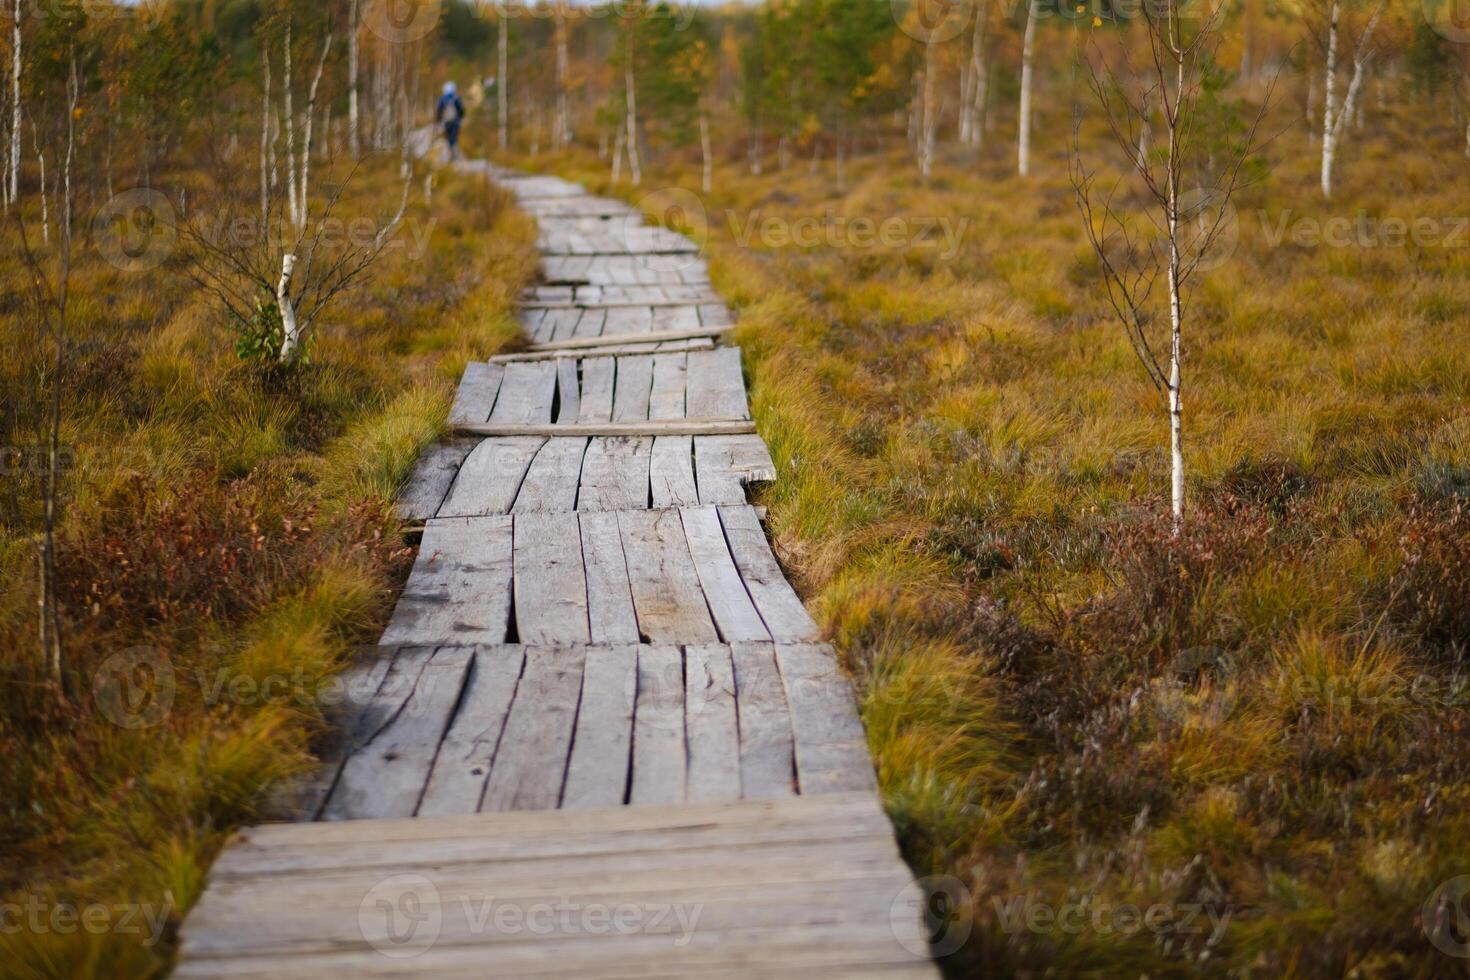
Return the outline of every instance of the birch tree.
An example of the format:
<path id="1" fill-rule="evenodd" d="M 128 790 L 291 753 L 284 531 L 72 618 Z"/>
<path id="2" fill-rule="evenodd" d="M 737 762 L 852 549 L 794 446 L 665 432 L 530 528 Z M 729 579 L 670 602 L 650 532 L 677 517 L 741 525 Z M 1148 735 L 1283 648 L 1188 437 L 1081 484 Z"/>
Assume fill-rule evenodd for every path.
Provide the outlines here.
<path id="1" fill-rule="evenodd" d="M 554 24 L 556 107 L 553 126 L 553 144 L 557 150 L 565 149 L 572 141 L 572 130 L 569 100 L 570 77 L 569 72 L 569 12 L 564 0 L 558 0 L 554 9 Z"/>
<path id="2" fill-rule="evenodd" d="M 1023 36 L 1018 122 L 1018 174 L 1023 177 L 1030 175 L 1032 95 L 1034 80 L 1034 49 L 1036 26 L 1038 16 L 1037 5 L 1041 0 L 1026 0 L 1026 18 Z"/>
<path id="3" fill-rule="evenodd" d="M 1240 184 L 1245 163 L 1256 150 L 1256 133 L 1267 106 L 1264 102 L 1238 139 L 1227 134 L 1229 161 L 1221 168 L 1201 162 L 1201 143 L 1221 140 L 1220 134 L 1201 134 L 1200 104 L 1203 73 L 1214 63 L 1221 6 L 1207 12 L 1197 22 L 1180 15 L 1186 0 L 1162 0 L 1156 8 L 1145 8 L 1142 15 L 1147 31 L 1149 84 L 1140 96 L 1129 82 L 1132 68 L 1113 69 L 1095 39 L 1083 51 L 1090 93 L 1128 169 L 1101 190 L 1099 173 L 1084 160 L 1080 137 L 1081 111 L 1075 111 L 1069 169 L 1076 202 L 1098 263 L 1107 298 L 1150 382 L 1160 394 L 1169 421 L 1171 510 L 1176 534 L 1182 529 L 1186 506 L 1186 461 L 1184 445 L 1184 362 L 1190 286 L 1231 224 L 1231 198 Z M 1161 119 L 1163 144 L 1159 154 L 1139 155 L 1136 147 L 1151 103 Z M 1142 214 L 1129 213 L 1115 201 L 1122 195 L 1140 194 L 1146 203 Z M 1126 63 L 1126 42 L 1118 41 Z"/>
<path id="4" fill-rule="evenodd" d="M 18 202 L 22 144 L 21 135 L 23 118 L 21 89 L 23 65 L 22 33 L 23 13 L 22 0 L 14 0 L 12 14 L 12 32 L 11 36 L 12 58 L 10 83 L 11 97 L 11 118 L 6 198 L 9 203 Z"/>
<path id="5" fill-rule="evenodd" d="M 508 147 L 509 133 L 508 71 L 509 51 L 509 15 L 506 9 L 502 7 L 499 14 L 497 36 L 498 72 L 496 86 L 498 117 L 497 135 L 499 149 L 504 150 Z"/>
<path id="6" fill-rule="evenodd" d="M 360 56 L 360 40 L 359 36 L 361 28 L 360 0 L 351 0 L 347 30 L 349 47 L 348 54 L 348 123 L 350 152 L 354 160 L 361 159 L 359 93 Z"/>
<path id="7" fill-rule="evenodd" d="M 1345 134 L 1345 122 L 1354 118 L 1359 108 L 1360 93 L 1368 67 L 1375 53 L 1373 38 L 1384 8 L 1383 0 L 1373 8 L 1353 47 L 1352 66 L 1345 95 L 1339 100 L 1341 47 L 1343 42 L 1343 0 L 1329 0 L 1325 9 L 1318 8 L 1322 22 L 1321 39 L 1325 61 L 1323 76 L 1323 106 L 1321 122 L 1321 145 L 1320 186 L 1324 199 L 1332 196 L 1336 155 Z"/>

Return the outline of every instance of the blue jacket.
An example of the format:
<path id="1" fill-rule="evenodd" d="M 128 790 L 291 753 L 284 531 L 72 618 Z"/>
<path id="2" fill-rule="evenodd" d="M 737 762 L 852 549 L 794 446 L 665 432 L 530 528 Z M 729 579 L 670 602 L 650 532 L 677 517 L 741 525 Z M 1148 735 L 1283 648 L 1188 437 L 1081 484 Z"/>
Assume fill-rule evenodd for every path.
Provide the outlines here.
<path id="1" fill-rule="evenodd" d="M 446 121 L 446 115 L 452 114 L 447 121 L 458 122 L 462 120 L 465 114 L 463 102 L 457 94 L 444 94 L 438 101 L 436 108 L 436 121 L 442 122 Z"/>

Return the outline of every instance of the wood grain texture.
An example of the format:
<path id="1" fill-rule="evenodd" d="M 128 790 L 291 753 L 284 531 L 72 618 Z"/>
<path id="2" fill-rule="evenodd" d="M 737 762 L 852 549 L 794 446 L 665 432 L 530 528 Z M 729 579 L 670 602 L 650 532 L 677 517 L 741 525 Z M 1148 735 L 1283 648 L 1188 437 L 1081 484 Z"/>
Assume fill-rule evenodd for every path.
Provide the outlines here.
<path id="1" fill-rule="evenodd" d="M 473 813 L 478 810 L 524 663 L 524 651 L 518 646 L 476 647 L 459 705 L 440 745 L 417 812 L 421 816 L 440 816 Z"/>
<path id="2" fill-rule="evenodd" d="M 637 651 L 637 693 L 634 720 L 632 754 L 632 774 L 629 791 L 629 802 L 635 804 L 678 803 L 684 801 L 687 761 L 684 710 L 684 679 L 682 653 L 675 646 L 642 646 Z"/>
<path id="3" fill-rule="evenodd" d="M 421 646 L 444 644 L 500 644 L 506 640 L 511 607 L 512 527 L 509 515 L 475 518 L 436 518 L 426 524 L 415 563 L 381 642 L 386 645 Z"/>
<path id="4" fill-rule="evenodd" d="M 561 806 L 567 809 L 618 805 L 625 801 L 630 770 L 634 712 L 637 693 L 637 647 L 633 645 L 588 647 L 586 655 L 581 699 Z"/>
<path id="5" fill-rule="evenodd" d="M 526 661 L 480 807 L 485 811 L 555 809 L 560 800 L 582 685 L 584 649 L 580 647 L 528 648 Z"/>

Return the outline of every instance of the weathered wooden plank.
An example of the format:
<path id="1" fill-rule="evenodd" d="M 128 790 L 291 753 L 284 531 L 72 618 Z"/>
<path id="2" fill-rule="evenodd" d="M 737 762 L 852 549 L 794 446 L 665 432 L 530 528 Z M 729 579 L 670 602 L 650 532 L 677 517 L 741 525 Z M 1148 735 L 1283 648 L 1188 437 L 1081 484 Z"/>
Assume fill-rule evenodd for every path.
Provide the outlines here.
<path id="1" fill-rule="evenodd" d="M 697 438 L 694 447 L 694 460 L 700 503 L 708 505 L 731 505 L 748 503 L 746 489 L 750 484 L 774 481 L 777 474 L 766 445 L 759 435 L 704 436 Z"/>
<path id="2" fill-rule="evenodd" d="M 758 849 L 766 845 L 828 842 L 845 839 L 892 839 L 892 829 L 872 793 L 852 793 L 746 802 L 738 806 L 690 803 L 674 808 L 617 807 L 590 812 L 504 813 L 493 816 L 452 815 L 444 817 L 319 824 L 269 824 L 246 829 L 233 838 L 210 872 L 217 879 L 301 873 L 305 875 L 358 868 L 390 869 L 408 862 L 434 865 L 455 862 L 476 863 L 521 857 L 530 859 L 578 856 L 606 852 L 610 843 L 629 853 L 715 849 L 721 847 Z M 557 834 L 547 834 L 548 820 L 557 826 Z"/>
<path id="3" fill-rule="evenodd" d="M 557 369 L 557 396 L 556 421 L 560 424 L 575 424 L 580 418 L 580 382 L 577 361 L 570 359 L 556 361 Z"/>
<path id="4" fill-rule="evenodd" d="M 773 639 L 780 641 L 801 641 L 819 639 L 820 631 L 780 569 L 754 509 L 747 506 L 731 506 L 718 508 L 731 553 L 744 583 Z"/>
<path id="5" fill-rule="evenodd" d="M 668 335 L 672 333 L 692 332 L 688 336 L 719 336 L 715 331 L 701 323 L 698 306 L 690 305 L 651 307 L 653 323 L 652 335 Z"/>
<path id="6" fill-rule="evenodd" d="M 327 726 L 312 746 L 319 763 L 311 769 L 287 781 L 273 793 L 265 812 L 273 819 L 308 821 L 317 819 L 346 759 L 376 727 L 369 713 L 398 654 L 396 647 L 378 647 L 340 673 L 318 697 Z"/>
<path id="7" fill-rule="evenodd" d="M 509 515 L 474 518 L 437 518 L 426 523 L 417 558 L 381 643 L 385 645 L 422 646 L 441 644 L 498 644 L 506 641 L 511 606 L 512 526 Z"/>
<path id="8" fill-rule="evenodd" d="M 707 605 L 724 642 L 769 640 L 772 636 L 765 626 L 744 584 L 729 550 L 719 515 L 713 507 L 680 508 L 680 514 L 689 549 Z"/>
<path id="9" fill-rule="evenodd" d="M 549 334 L 552 343 L 560 340 L 564 341 L 572 338 L 581 315 L 579 311 L 563 309 L 546 311 L 546 316 L 541 334 Z"/>
<path id="10" fill-rule="evenodd" d="M 621 511 L 618 517 L 629 577 L 640 633 L 652 642 L 696 643 L 718 642 L 718 636 L 703 595 L 678 510 L 658 511 Z"/>
<path id="11" fill-rule="evenodd" d="M 477 443 L 471 438 L 453 438 L 434 444 L 421 455 L 397 497 L 395 509 L 399 518 L 406 521 L 421 522 L 436 515 L 465 459 Z"/>
<path id="12" fill-rule="evenodd" d="M 731 801 L 741 798 L 741 759 L 736 708 L 736 689 L 729 646 L 696 646 L 685 648 L 685 719 L 687 738 L 688 766 L 686 796 L 689 801 L 706 802 Z"/>
<path id="13" fill-rule="evenodd" d="M 578 523 L 564 514 L 526 513 L 514 518 L 514 603 L 518 639 L 525 644 L 564 644 L 587 643 L 590 639 L 584 564 Z"/>
<path id="14" fill-rule="evenodd" d="M 637 647 L 632 645 L 589 646 L 586 655 L 581 699 L 561 806 L 573 808 L 617 805 L 624 802 L 628 788 L 635 702 L 637 691 Z"/>
<path id="15" fill-rule="evenodd" d="M 755 431 L 755 423 L 745 420 L 696 418 L 692 417 L 687 419 L 601 423 L 580 423 L 573 425 L 535 424 L 498 425 L 493 423 L 457 426 L 455 431 L 462 435 L 491 438 L 542 437 L 631 437 L 671 435 L 703 436 L 751 434 Z"/>
<path id="16" fill-rule="evenodd" d="M 655 508 L 692 506 L 699 504 L 692 451 L 692 436 L 660 436 L 655 439 L 652 450 L 650 464 L 651 502 Z"/>
<path id="17" fill-rule="evenodd" d="M 634 722 L 629 802 L 635 804 L 677 803 L 684 801 L 687 764 L 684 718 L 684 681 L 682 655 L 676 646 L 642 646 L 637 651 L 637 692 Z"/>
<path id="18" fill-rule="evenodd" d="M 690 352 L 688 356 L 688 379 L 687 414 L 691 417 L 749 418 L 749 411 L 738 348 L 725 347 L 701 352 Z"/>
<path id="19" fill-rule="evenodd" d="M 648 420 L 649 405 L 653 375 L 653 358 L 646 354 L 616 358 L 616 377 L 613 410 L 613 422 L 635 422 Z"/>
<path id="20" fill-rule="evenodd" d="M 776 663 L 774 645 L 765 643 L 737 643 L 732 645 L 732 656 L 737 695 L 736 702 L 739 730 L 742 796 L 747 799 L 767 799 L 794 796 L 796 789 L 795 759 L 792 726 L 783 683 Z"/>
<path id="21" fill-rule="evenodd" d="M 450 424 L 484 422 L 489 418 L 496 402 L 504 374 L 504 366 L 479 362 L 469 362 L 466 367 L 448 417 Z"/>
<path id="22" fill-rule="evenodd" d="M 580 425 L 605 424 L 612 422 L 613 397 L 616 365 L 614 358 L 582 360 L 582 385 L 578 421 Z"/>
<path id="23" fill-rule="evenodd" d="M 584 512 L 578 515 L 586 573 L 591 639 L 598 644 L 639 642 L 639 634 L 622 542 L 616 514 L 611 512 Z"/>
<path id="24" fill-rule="evenodd" d="M 648 419 L 652 421 L 684 419 L 685 413 L 686 377 L 686 353 L 661 353 L 654 356 L 652 384 L 648 408 Z"/>
<path id="25" fill-rule="evenodd" d="M 592 438 L 584 458 L 577 507 L 583 511 L 617 511 L 642 508 L 648 505 L 650 462 L 653 438 L 615 436 Z"/>
<path id="26" fill-rule="evenodd" d="M 583 460 L 588 442 L 587 438 L 550 438 L 536 454 L 519 489 L 512 510 L 513 514 L 567 512 L 575 509 Z"/>
<path id="27" fill-rule="evenodd" d="M 440 517 L 471 517 L 508 513 L 516 499 L 529 467 L 545 442 L 544 436 L 537 435 L 495 437 L 483 439 L 466 457 L 439 511 Z"/>
<path id="28" fill-rule="evenodd" d="M 582 683 L 584 650 L 580 647 L 531 647 L 526 649 L 526 661 L 481 805 L 483 811 L 554 809 L 559 802 L 568 760 Z"/>
<path id="29" fill-rule="evenodd" d="M 605 310 L 598 308 L 591 308 L 577 307 L 580 313 L 577 325 L 573 335 L 572 341 L 581 340 L 586 341 L 600 336 L 603 332 L 603 324 L 605 317 Z M 560 349 L 563 353 L 567 350 L 577 350 L 575 348 Z"/>
<path id="30" fill-rule="evenodd" d="M 851 685 L 841 672 L 832 648 L 819 644 L 776 644 L 776 656 L 791 715 L 799 789 L 804 794 L 858 791 L 876 789 L 876 779 Z"/>
<path id="31" fill-rule="evenodd" d="M 653 333 L 653 319 L 652 308 L 647 306 L 616 306 L 607 308 L 607 313 L 604 325 L 604 334 L 630 340 L 647 340 Z"/>
<path id="32" fill-rule="evenodd" d="M 323 810 L 323 819 L 369 819 L 413 816 L 423 793 L 441 739 L 459 699 L 473 651 L 464 647 L 441 647 L 429 655 L 400 709 L 347 759 Z"/>
<path id="33" fill-rule="evenodd" d="M 522 669 L 525 654 L 519 645 L 476 648 L 460 704 L 440 745 L 417 812 L 419 816 L 442 816 L 477 812 Z"/>
<path id="34" fill-rule="evenodd" d="M 494 408 L 489 417 L 489 423 L 501 425 L 545 424 L 551 422 L 557 372 L 555 364 L 548 362 L 516 362 L 503 365 L 504 376 Z"/>

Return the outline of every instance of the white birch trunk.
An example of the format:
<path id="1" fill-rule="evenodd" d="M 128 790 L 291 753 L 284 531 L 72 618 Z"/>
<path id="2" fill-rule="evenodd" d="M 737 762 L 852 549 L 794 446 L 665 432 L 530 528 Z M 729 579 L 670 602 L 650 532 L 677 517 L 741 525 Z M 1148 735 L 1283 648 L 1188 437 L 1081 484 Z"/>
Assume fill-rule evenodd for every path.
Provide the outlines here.
<path id="1" fill-rule="evenodd" d="M 625 68 L 625 85 L 627 148 L 632 184 L 638 187 L 641 183 L 641 172 L 638 149 L 636 102 L 636 89 L 634 73 L 634 56 L 630 35 L 630 43 Z"/>
<path id="2" fill-rule="evenodd" d="M 359 38 L 360 18 L 360 0 L 352 0 L 350 8 L 349 37 L 349 48 L 348 119 L 350 152 L 354 161 L 361 158 L 360 132 L 359 85 L 360 57 L 360 42 Z"/>
<path id="3" fill-rule="evenodd" d="M 282 265 L 282 273 L 277 286 L 276 295 L 277 306 L 282 320 L 283 332 L 282 345 L 279 358 L 281 363 L 288 363 L 295 357 L 299 344 L 299 331 L 296 314 L 289 292 L 297 256 L 288 253 L 283 256 Z"/>
<path id="4" fill-rule="evenodd" d="M 986 32 L 989 8 L 988 3 L 982 2 L 976 8 L 976 23 L 973 31 L 969 73 L 971 79 L 970 98 L 965 115 L 968 138 L 966 144 L 978 150 L 984 144 L 984 111 L 988 96 L 989 72 L 985 56 Z"/>
<path id="5" fill-rule="evenodd" d="M 1181 169 L 1179 135 L 1181 121 L 1178 101 L 1171 110 L 1165 103 L 1165 112 L 1169 126 L 1168 197 L 1167 223 L 1169 240 L 1168 274 L 1171 332 L 1170 372 L 1167 391 L 1170 422 L 1171 468 L 1171 505 L 1175 535 L 1181 533 L 1185 507 L 1185 465 L 1182 437 L 1182 330 L 1181 259 L 1179 243 L 1179 185 Z M 1184 59 L 1177 60 L 1175 100 L 1182 98 L 1185 91 Z"/>
<path id="6" fill-rule="evenodd" d="M 1333 0 L 1330 9 L 1324 80 L 1324 106 L 1322 120 L 1322 133 L 1320 185 L 1324 198 L 1330 198 L 1332 190 L 1332 170 L 1335 156 L 1337 128 L 1336 121 L 1336 86 L 1337 52 L 1339 36 L 1340 0 Z"/>
<path id="7" fill-rule="evenodd" d="M 37 147 L 37 154 L 39 169 L 39 186 L 41 209 L 42 237 L 43 243 L 50 244 L 50 230 L 46 172 L 45 152 Z"/>
<path id="8" fill-rule="evenodd" d="M 709 194 L 712 189 L 712 152 L 708 121 L 707 115 L 702 110 L 699 116 L 699 124 L 702 158 L 702 189 L 705 194 Z"/>
<path id="9" fill-rule="evenodd" d="M 12 102 L 10 141 L 10 152 L 7 195 L 10 202 L 19 202 L 19 181 L 22 147 L 21 141 L 22 123 L 22 112 L 21 89 L 23 60 L 22 55 L 22 21 L 23 15 L 22 0 L 13 1 L 11 94 Z"/>
<path id="10" fill-rule="evenodd" d="M 612 158 L 611 180 L 615 185 L 621 181 L 621 171 L 626 135 L 624 128 L 620 124 L 617 128 L 614 144 Z"/>
<path id="11" fill-rule="evenodd" d="M 933 162 L 938 122 L 935 87 L 937 83 L 937 41 L 938 29 L 931 30 L 925 45 L 924 76 L 922 87 L 922 113 L 918 145 L 918 153 L 921 175 L 925 178 L 932 176 Z"/>
<path id="12" fill-rule="evenodd" d="M 565 3 L 559 1 L 555 9 L 556 67 L 557 100 L 553 139 L 555 149 L 562 150 L 569 145 L 572 138 L 568 91 L 569 81 L 568 28 Z"/>
<path id="13" fill-rule="evenodd" d="M 497 90 L 498 126 L 498 146 L 502 151 L 508 147 L 509 118 L 508 89 L 508 44 L 509 18 L 506 12 L 502 10 L 498 26 L 498 67 Z"/>
<path id="14" fill-rule="evenodd" d="M 270 156 L 272 120 L 272 85 L 271 62 L 268 44 L 262 44 L 263 93 L 262 112 L 262 125 L 260 143 L 260 198 L 262 229 L 269 224 L 269 211 L 271 182 L 271 161 Z"/>
<path id="15" fill-rule="evenodd" d="M 294 113 L 292 75 L 292 32 L 291 23 L 288 18 L 285 31 L 283 76 L 284 98 L 284 122 L 286 134 L 286 149 L 288 209 L 291 221 L 298 227 L 303 223 L 300 213 L 296 166 L 296 121 Z"/>
<path id="16" fill-rule="evenodd" d="M 1034 43 L 1036 25 L 1035 0 L 1027 0 L 1027 18 L 1023 39 L 1022 66 L 1019 113 L 1018 154 L 1018 174 L 1024 177 L 1030 174 L 1030 152 Z"/>
<path id="17" fill-rule="evenodd" d="M 308 217 L 308 201 L 311 153 L 314 121 L 319 87 L 326 61 L 332 45 L 332 37 L 329 32 L 324 41 L 323 49 L 309 90 L 300 166 L 299 189 L 299 212 L 297 216 L 297 231 L 304 231 Z"/>

